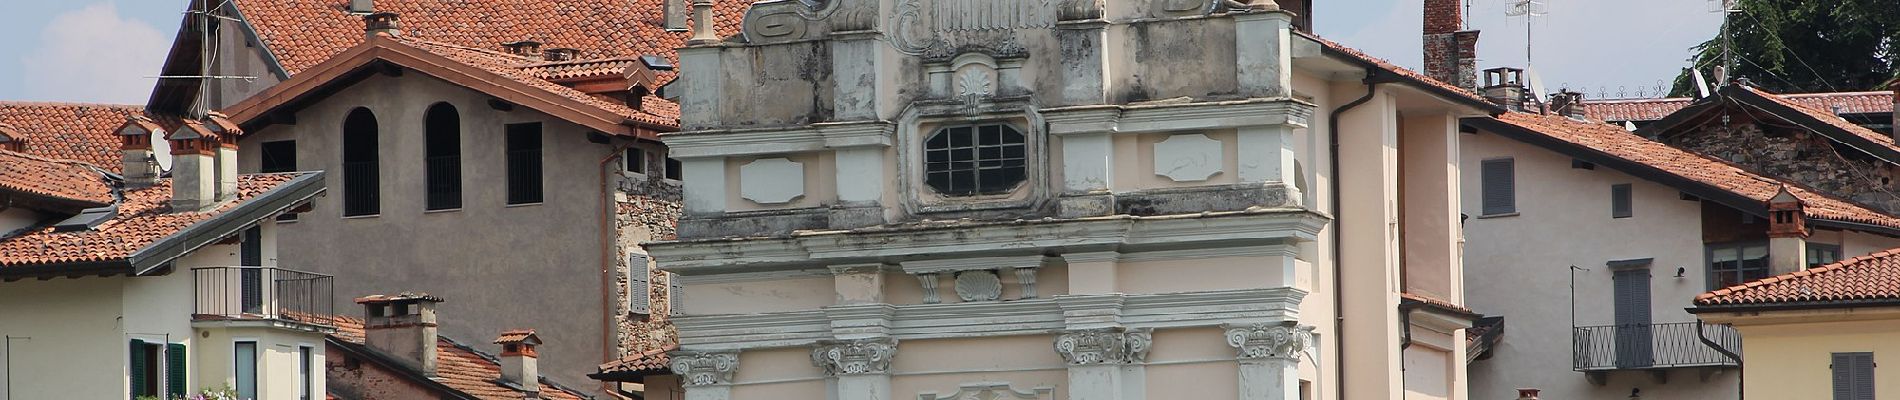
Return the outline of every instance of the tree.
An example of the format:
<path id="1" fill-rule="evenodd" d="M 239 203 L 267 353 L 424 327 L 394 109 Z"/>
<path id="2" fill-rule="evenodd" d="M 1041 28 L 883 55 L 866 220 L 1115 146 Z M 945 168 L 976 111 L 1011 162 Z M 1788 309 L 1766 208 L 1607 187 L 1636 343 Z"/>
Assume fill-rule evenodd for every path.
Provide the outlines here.
<path id="1" fill-rule="evenodd" d="M 1736 0 L 1738 12 L 1731 14 L 1725 27 L 1731 34 L 1732 58 L 1731 77 L 1748 79 L 1752 84 L 1772 92 L 1783 93 L 1850 91 L 1875 89 L 1894 77 L 1900 65 L 1900 0 Z M 1714 84 L 1713 68 L 1722 64 L 1724 57 L 1724 37 L 1719 31 L 1714 38 L 1692 48 L 1698 54 L 1688 60 Z M 1675 79 L 1672 95 L 1681 96 L 1694 92 L 1693 79 L 1688 69 Z"/>

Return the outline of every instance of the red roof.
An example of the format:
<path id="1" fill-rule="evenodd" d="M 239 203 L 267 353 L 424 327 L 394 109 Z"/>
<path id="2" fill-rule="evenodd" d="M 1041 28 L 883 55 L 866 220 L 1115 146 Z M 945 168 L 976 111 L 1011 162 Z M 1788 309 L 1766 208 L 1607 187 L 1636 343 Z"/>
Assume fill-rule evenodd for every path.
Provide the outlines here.
<path id="1" fill-rule="evenodd" d="M 1350 47 L 1331 41 L 1310 33 L 1296 30 L 1296 34 L 1312 39 L 1327 49 L 1395 74 L 1405 78 L 1416 84 L 1454 96 L 1462 100 L 1490 105 L 1490 102 L 1472 91 L 1432 78 L 1424 74 L 1391 63 L 1383 59 L 1377 58 Z"/>
<path id="2" fill-rule="evenodd" d="M 643 0 L 375 0 L 376 11 L 399 13 L 403 35 L 454 45 L 500 51 L 503 43 L 530 40 L 541 42 L 545 48 L 573 48 L 581 51 L 581 58 L 606 58 L 660 55 L 676 62 L 675 49 L 683 46 L 691 32 L 664 30 L 662 1 Z M 364 24 L 360 16 L 347 13 L 348 0 L 230 0 L 288 74 L 296 74 L 364 41 Z M 746 9 L 752 0 L 715 0 L 715 28 L 722 37 L 737 34 Z"/>
<path id="3" fill-rule="evenodd" d="M 433 380 L 475 398 L 498 400 L 521 400 L 525 393 L 498 382 L 501 374 L 499 361 L 494 357 L 445 337 L 437 337 L 437 378 Z M 338 316 L 334 319 L 338 330 L 329 336 L 338 340 L 359 345 L 365 344 L 364 325 L 362 319 Z M 582 399 L 586 397 L 581 394 L 551 383 L 543 377 L 539 394 L 541 399 Z"/>
<path id="4" fill-rule="evenodd" d="M 1585 122 L 1559 116 L 1512 112 L 1499 115 L 1496 120 L 1545 136 L 1605 153 L 1611 156 L 1653 167 L 1663 172 L 1701 183 L 1764 203 L 1777 194 L 1783 186 L 1805 203 L 1805 213 L 1810 218 L 1868 224 L 1891 228 L 1900 228 L 1900 219 L 1854 203 L 1811 190 L 1794 183 L 1777 180 L 1751 172 L 1728 162 L 1682 150 L 1638 136 L 1621 128 L 1598 122 Z"/>
<path id="5" fill-rule="evenodd" d="M 1737 85 L 1772 102 L 1781 104 L 1808 115 L 1822 122 L 1900 152 L 1900 146 L 1895 146 L 1894 138 L 1846 121 L 1833 112 L 1815 108 L 1795 100 L 1763 91 L 1756 88 L 1744 85 Z M 1890 102 L 1888 111 L 1892 110 Z"/>
<path id="6" fill-rule="evenodd" d="M 100 168 L 79 162 L 55 160 L 15 152 L 0 150 L 0 190 L 14 191 L 58 199 L 87 203 L 97 206 L 103 206 L 113 202 L 112 188 L 105 183 L 105 176 L 100 172 Z"/>
<path id="7" fill-rule="evenodd" d="M 132 115 L 144 115 L 143 105 L 129 105 L 35 102 L 0 102 L 0 123 L 11 127 L 25 143 L 20 152 L 51 159 L 80 161 L 114 172 L 119 172 L 121 139 L 116 132 Z"/>
<path id="8" fill-rule="evenodd" d="M 1852 258 L 1828 265 L 1762 279 L 1697 295 L 1695 302 L 1698 307 L 1784 305 L 1795 303 L 1849 303 L 1860 302 L 1900 300 L 1900 249 L 1892 249 L 1865 256 Z"/>
<path id="9" fill-rule="evenodd" d="M 200 212 L 172 212 L 169 203 L 171 192 L 171 179 L 162 180 L 150 187 L 126 190 L 115 217 L 87 230 L 56 232 L 49 226 L 29 231 L 15 236 L 0 238 L 0 269 L 32 265 L 122 260 L 161 239 L 178 233 L 199 222 L 207 220 L 246 201 L 280 186 L 305 173 L 239 175 L 237 200 L 229 202 L 218 209 Z"/>
<path id="10" fill-rule="evenodd" d="M 1840 114 L 1872 114 L 1893 112 L 1893 92 L 1877 91 L 1873 92 L 1852 92 L 1785 94 L 1778 97 L 1814 110 L 1824 110 L 1834 116 L 1837 106 Z M 1585 101 L 1584 106 L 1589 116 L 1608 121 L 1652 121 L 1659 120 L 1693 103 L 1693 98 L 1656 98 L 1652 99 L 1622 99 Z"/>
<path id="11" fill-rule="evenodd" d="M 631 354 L 620 359 L 599 366 L 601 373 L 652 371 L 668 370 L 670 359 L 668 352 L 678 349 L 677 344 L 668 344 L 668 345 L 641 353 Z"/>
<path id="12" fill-rule="evenodd" d="M 622 116 L 627 119 L 650 125 L 663 126 L 677 126 L 677 107 L 655 108 L 663 112 L 670 110 L 673 114 L 665 115 L 632 109 L 622 102 L 605 100 L 566 86 L 554 83 L 536 75 L 527 69 L 543 65 L 534 60 L 497 51 L 428 41 L 399 35 L 395 41 L 469 65 L 536 88 L 557 96 Z M 643 102 L 643 104 L 664 103 L 665 100 Z"/>

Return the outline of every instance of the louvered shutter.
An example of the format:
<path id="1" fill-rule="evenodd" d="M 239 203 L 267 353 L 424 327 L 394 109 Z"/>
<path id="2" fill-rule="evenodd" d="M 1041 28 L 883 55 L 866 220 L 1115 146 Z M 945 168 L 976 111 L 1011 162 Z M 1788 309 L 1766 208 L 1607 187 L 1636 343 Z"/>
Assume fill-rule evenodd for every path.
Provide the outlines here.
<path id="1" fill-rule="evenodd" d="M 1833 353 L 1831 362 L 1833 391 L 1833 400 L 1874 400 L 1873 365 L 1872 353 L 1860 353 Z"/>
<path id="2" fill-rule="evenodd" d="M 186 387 L 187 374 L 186 351 L 186 345 L 181 343 L 169 343 L 166 348 L 165 354 L 166 362 L 166 398 L 181 398 L 188 395 Z"/>
<path id="3" fill-rule="evenodd" d="M 669 315 L 675 316 L 684 315 L 686 309 L 685 305 L 683 288 L 678 274 L 667 273 L 668 289 L 667 296 L 669 308 Z"/>
<path id="4" fill-rule="evenodd" d="M 1618 184 L 1612 186 L 1612 209 L 1613 218 L 1624 218 L 1631 217 L 1633 213 L 1632 206 L 1632 186 L 1629 184 Z"/>
<path id="5" fill-rule="evenodd" d="M 1484 215 L 1508 214 L 1516 212 L 1515 201 L 1514 159 L 1495 159 L 1482 161 L 1481 169 L 1482 201 L 1482 211 Z"/>
<path id="6" fill-rule="evenodd" d="M 641 254 L 630 254 L 628 258 L 629 280 L 628 308 L 631 313 L 641 315 L 647 315 L 651 314 L 650 298 L 651 294 L 651 272 L 648 262 L 648 256 Z"/>
<path id="7" fill-rule="evenodd" d="M 127 369 L 130 380 L 130 398 L 136 400 L 140 395 L 142 389 L 146 387 L 146 383 L 149 378 L 145 375 L 147 362 L 145 350 L 145 344 L 142 340 L 132 339 L 129 344 L 129 349 L 130 361 Z"/>
<path id="8" fill-rule="evenodd" d="M 1874 370 L 1875 366 L 1872 353 L 1858 353 L 1855 358 L 1852 371 L 1854 379 L 1854 400 L 1875 400 Z"/>

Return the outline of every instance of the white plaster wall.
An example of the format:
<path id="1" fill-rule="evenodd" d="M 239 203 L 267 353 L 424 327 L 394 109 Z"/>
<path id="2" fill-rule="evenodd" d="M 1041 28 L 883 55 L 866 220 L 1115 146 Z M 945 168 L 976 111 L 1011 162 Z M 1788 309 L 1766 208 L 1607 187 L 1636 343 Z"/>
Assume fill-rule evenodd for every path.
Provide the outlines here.
<path id="1" fill-rule="evenodd" d="M 1120 262 L 1117 267 L 1117 288 L 1125 293 L 1138 294 L 1167 293 L 1281 287 L 1285 281 L 1275 266 L 1281 265 L 1282 256 L 1246 256 L 1242 257 L 1222 257 Z M 1194 276 L 1196 279 L 1179 279 L 1183 276 Z"/>
<path id="2" fill-rule="evenodd" d="M 1577 326 L 1614 324 L 1612 273 L 1604 264 L 1612 260 L 1651 258 L 1651 314 L 1654 323 L 1692 322 L 1696 319 L 1682 310 L 1706 289 L 1699 202 L 1680 200 L 1678 190 L 1599 166 L 1595 170 L 1573 169 L 1569 157 L 1489 133 L 1462 136 L 1464 164 L 1477 165 L 1482 160 L 1507 156 L 1515 158 L 1518 216 L 1479 218 L 1481 181 L 1477 167 L 1464 170 L 1464 211 L 1473 216 L 1466 224 L 1466 281 L 1468 306 L 1478 313 L 1504 316 L 1507 332 L 1489 360 L 1475 362 L 1469 367 L 1472 399 L 1509 398 L 1517 388 L 1541 388 L 1545 399 L 1626 398 L 1632 388 L 1641 388 L 1645 398 L 1694 399 L 1735 399 L 1734 372 L 1702 381 L 1692 372 L 1675 372 L 1667 384 L 1659 384 L 1642 372 L 1612 373 L 1606 386 L 1596 386 L 1572 370 L 1570 316 L 1574 309 Z M 1633 218 L 1611 218 L 1611 184 L 1632 184 Z M 1569 299 L 1572 265 L 1589 270 L 1574 272 L 1576 301 Z M 1677 266 L 1689 268 L 1685 278 L 1674 278 Z"/>
<path id="3" fill-rule="evenodd" d="M 192 352 L 197 358 L 195 364 L 200 388 L 236 387 L 236 370 L 235 345 L 241 341 L 255 341 L 257 345 L 257 381 L 260 397 L 267 399 L 298 399 L 299 346 L 312 347 L 312 387 L 316 395 L 321 396 L 325 386 L 324 363 L 325 349 L 322 334 L 261 327 L 208 327 L 199 330 L 200 338 Z"/>
<path id="4" fill-rule="evenodd" d="M 1421 346 L 1413 346 L 1404 350 L 1406 370 L 1405 383 L 1406 399 L 1425 400 L 1439 400 L 1451 398 L 1451 368 L 1457 367 L 1450 361 L 1450 353 Z"/>
<path id="5" fill-rule="evenodd" d="M 1455 117 L 1442 115 L 1407 116 L 1402 122 L 1401 159 L 1403 213 L 1404 291 L 1459 303 L 1463 296 L 1462 278 L 1457 251 L 1459 232 L 1458 219 L 1459 180 L 1458 137 Z"/>
<path id="6" fill-rule="evenodd" d="M 16 399 L 101 399 L 124 398 L 129 386 L 126 372 L 129 346 L 121 318 L 123 312 L 122 291 L 126 278 L 87 277 L 82 279 L 24 280 L 0 283 L 0 332 L 5 337 L 0 356 L 10 360 L 9 364 L 0 364 L 0 385 Z M 93 377 L 98 379 L 71 379 L 71 377 Z"/>
<path id="7" fill-rule="evenodd" d="M 1842 246 L 1842 259 L 1866 255 L 1876 252 L 1892 249 L 1900 246 L 1900 238 L 1896 238 L 1854 231 L 1841 231 L 1840 236 L 1840 242 Z"/>

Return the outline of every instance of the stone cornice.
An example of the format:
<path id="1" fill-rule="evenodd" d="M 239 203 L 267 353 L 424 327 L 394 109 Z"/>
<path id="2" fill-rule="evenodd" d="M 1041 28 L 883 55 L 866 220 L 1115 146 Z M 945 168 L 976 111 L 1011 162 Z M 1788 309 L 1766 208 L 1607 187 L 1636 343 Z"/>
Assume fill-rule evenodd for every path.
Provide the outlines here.
<path id="1" fill-rule="evenodd" d="M 887 147 L 891 145 L 895 130 L 895 124 L 879 121 L 864 121 L 820 124 L 783 128 L 708 130 L 662 134 L 662 139 L 669 147 L 669 155 L 679 159 L 815 151 L 827 149 L 862 147 Z"/>
<path id="2" fill-rule="evenodd" d="M 1209 129 L 1228 129 L 1252 126 L 1287 125 L 1306 127 L 1314 114 L 1315 105 L 1303 101 L 1282 98 L 1169 104 L 1114 105 L 1089 105 L 1041 110 L 1049 125 L 1049 133 L 1056 136 L 1097 133 L 1136 133 Z"/>

